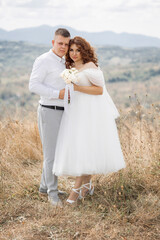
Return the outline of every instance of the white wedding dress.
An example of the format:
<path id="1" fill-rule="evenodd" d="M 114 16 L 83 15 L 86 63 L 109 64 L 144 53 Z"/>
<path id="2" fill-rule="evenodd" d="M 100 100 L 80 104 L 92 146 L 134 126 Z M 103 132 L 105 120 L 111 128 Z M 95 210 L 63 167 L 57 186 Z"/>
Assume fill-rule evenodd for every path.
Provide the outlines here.
<path id="1" fill-rule="evenodd" d="M 61 123 L 58 136 L 55 154 L 55 159 L 53 167 L 53 173 L 58 176 L 66 175 L 67 176 L 78 176 L 91 174 L 105 174 L 117 171 L 125 167 L 125 164 L 120 144 L 115 120 L 119 115 L 119 114 L 114 104 L 105 87 L 103 74 L 100 69 L 89 68 L 78 73 L 78 77 L 79 79 L 78 84 L 84 86 L 91 86 L 92 84 L 99 86 L 103 86 L 103 95 L 91 95 L 75 91 L 74 94 L 73 100 L 69 105 L 68 110 L 64 112 Z"/>

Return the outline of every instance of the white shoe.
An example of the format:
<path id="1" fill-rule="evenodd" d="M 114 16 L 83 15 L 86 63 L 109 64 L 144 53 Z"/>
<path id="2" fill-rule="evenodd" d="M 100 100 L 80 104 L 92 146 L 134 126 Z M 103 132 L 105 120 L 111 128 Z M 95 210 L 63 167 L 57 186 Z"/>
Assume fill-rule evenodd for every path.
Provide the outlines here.
<path id="1" fill-rule="evenodd" d="M 48 196 L 48 201 L 53 205 L 51 206 L 58 207 L 63 207 L 62 201 L 57 197 Z"/>
<path id="2" fill-rule="evenodd" d="M 88 194 L 92 196 L 94 192 L 94 185 L 93 187 L 92 182 L 90 179 L 90 182 L 82 185 L 81 188 L 81 189 L 84 188 L 88 189 L 88 190 L 83 197 L 81 194 L 82 198 L 83 198 Z M 82 190 L 81 193 L 82 195 Z"/>
<path id="3" fill-rule="evenodd" d="M 72 188 L 74 189 L 71 190 L 78 194 L 77 199 L 75 200 L 73 200 L 67 199 L 66 202 L 72 204 L 76 202 L 77 202 L 78 198 L 79 199 L 82 199 L 81 192 L 81 187 L 77 189 Z"/>

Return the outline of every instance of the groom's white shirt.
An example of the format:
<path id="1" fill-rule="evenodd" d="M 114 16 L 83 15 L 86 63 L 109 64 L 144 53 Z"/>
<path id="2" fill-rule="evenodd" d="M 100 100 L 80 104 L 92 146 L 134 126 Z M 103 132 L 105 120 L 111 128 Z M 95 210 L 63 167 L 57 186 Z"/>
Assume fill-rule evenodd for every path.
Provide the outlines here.
<path id="1" fill-rule="evenodd" d="M 65 69 L 65 62 L 64 58 L 61 58 L 56 55 L 53 52 L 51 48 L 50 51 L 41 55 L 35 60 L 30 78 L 29 85 L 29 90 L 34 93 L 40 95 L 40 99 L 39 103 L 43 105 L 49 105 L 64 106 L 64 101 L 63 99 L 59 99 L 59 93 L 61 89 L 65 88 L 65 84 L 64 80 L 60 77 L 61 72 Z"/>

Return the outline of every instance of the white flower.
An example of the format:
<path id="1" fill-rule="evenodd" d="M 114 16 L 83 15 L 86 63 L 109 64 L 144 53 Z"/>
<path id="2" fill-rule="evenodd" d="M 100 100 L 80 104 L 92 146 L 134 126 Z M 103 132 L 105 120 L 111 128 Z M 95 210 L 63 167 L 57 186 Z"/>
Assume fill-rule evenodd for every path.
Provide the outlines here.
<path id="1" fill-rule="evenodd" d="M 77 77 L 78 70 L 75 69 L 77 68 L 73 68 L 69 69 L 65 69 L 60 75 L 64 80 L 66 84 L 74 83 L 78 82 L 78 75 Z"/>

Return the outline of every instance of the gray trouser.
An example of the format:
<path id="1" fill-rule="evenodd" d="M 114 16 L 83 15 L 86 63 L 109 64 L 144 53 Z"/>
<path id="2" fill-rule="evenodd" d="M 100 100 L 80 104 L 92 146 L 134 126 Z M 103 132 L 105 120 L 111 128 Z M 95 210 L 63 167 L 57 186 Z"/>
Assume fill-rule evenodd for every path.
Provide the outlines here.
<path id="1" fill-rule="evenodd" d="M 58 185 L 58 181 L 57 176 L 56 176 L 52 174 L 52 170 L 54 161 L 55 150 L 58 133 L 62 116 L 63 112 L 63 110 L 56 110 L 47 108 L 40 106 L 38 108 L 38 126 L 41 140 L 43 149 L 43 167 L 40 185 L 40 188 L 46 189 L 49 196 L 57 196 L 58 192 L 57 185 Z"/>

